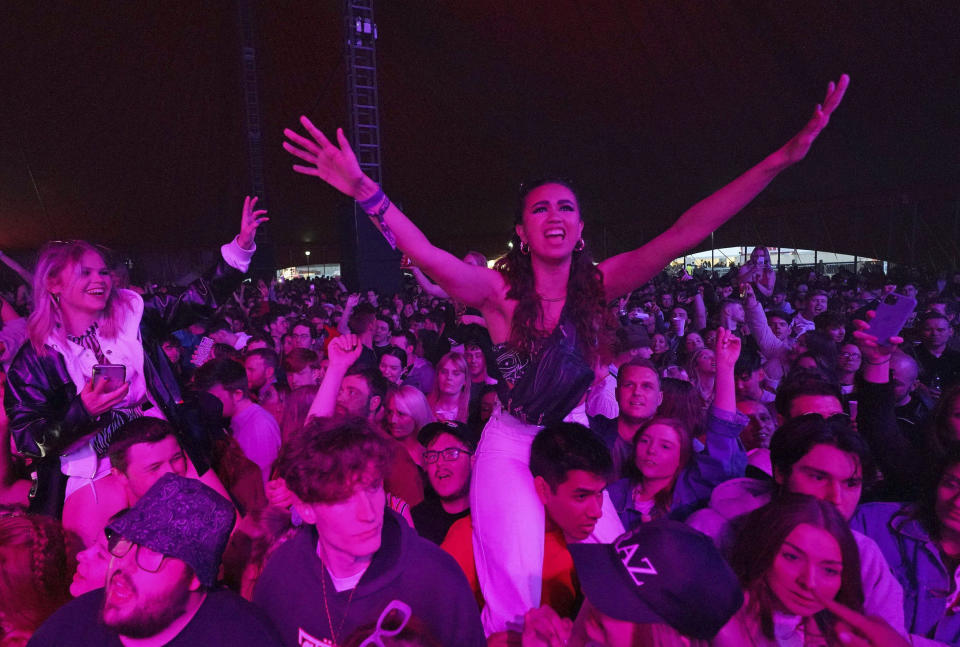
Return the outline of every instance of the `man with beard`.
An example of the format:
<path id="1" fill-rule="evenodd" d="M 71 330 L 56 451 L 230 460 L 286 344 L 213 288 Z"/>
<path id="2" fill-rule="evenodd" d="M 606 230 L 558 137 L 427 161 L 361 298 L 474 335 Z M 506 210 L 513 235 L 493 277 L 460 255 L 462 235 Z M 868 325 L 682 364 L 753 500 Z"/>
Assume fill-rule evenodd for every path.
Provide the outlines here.
<path id="1" fill-rule="evenodd" d="M 418 440 L 426 449 L 423 455 L 429 482 L 434 492 L 421 503 L 413 507 L 411 512 L 415 527 L 420 535 L 438 545 L 442 543 L 450 527 L 455 521 L 469 515 L 469 492 L 471 480 L 473 457 L 480 434 L 467 424 L 459 422 L 433 422 L 424 426 L 418 433 Z"/>
<path id="2" fill-rule="evenodd" d="M 221 557 L 234 525 L 235 513 L 232 504 L 212 489 L 195 480 L 172 474 L 165 474 L 128 512 L 107 525 L 108 549 L 112 557 L 107 573 L 107 586 L 82 595 L 57 611 L 32 637 L 30 646 L 110 647 L 209 646 L 239 647 L 252 646 L 280 647 L 278 636 L 261 611 L 229 590 L 215 588 Z"/>

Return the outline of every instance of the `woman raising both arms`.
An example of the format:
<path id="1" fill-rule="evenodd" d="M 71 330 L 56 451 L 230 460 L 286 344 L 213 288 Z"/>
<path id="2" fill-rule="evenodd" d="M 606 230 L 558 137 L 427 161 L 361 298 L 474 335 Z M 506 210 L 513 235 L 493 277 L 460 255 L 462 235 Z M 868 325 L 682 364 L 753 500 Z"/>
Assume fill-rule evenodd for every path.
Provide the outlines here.
<path id="1" fill-rule="evenodd" d="M 434 245 L 385 195 L 380 187 L 363 173 L 341 129 L 335 146 L 305 117 L 300 118 L 307 136 L 286 129 L 285 149 L 307 163 L 294 165 L 294 171 L 318 177 L 358 202 L 382 233 L 455 299 L 481 311 L 494 344 L 503 387 L 499 395 L 504 409 L 487 423 L 476 456 L 471 497 L 476 564 L 486 604 L 482 615 L 487 634 L 501 631 L 540 603 L 540 580 L 543 561 L 544 514 L 528 466 L 530 446 L 540 426 L 561 420 L 578 404 L 593 380 L 593 364 L 608 351 L 611 325 L 607 303 L 634 290 L 737 213 L 785 169 L 803 159 L 841 101 L 850 79 L 845 75 L 829 84 L 823 106 L 818 105 L 806 126 L 785 145 L 726 186 L 689 209 L 668 230 L 641 247 L 594 264 L 582 236 L 584 228 L 577 197 L 567 182 L 550 180 L 522 187 L 511 250 L 492 269 L 470 265 Z M 608 498 L 593 538 L 612 542 L 620 527 Z"/>

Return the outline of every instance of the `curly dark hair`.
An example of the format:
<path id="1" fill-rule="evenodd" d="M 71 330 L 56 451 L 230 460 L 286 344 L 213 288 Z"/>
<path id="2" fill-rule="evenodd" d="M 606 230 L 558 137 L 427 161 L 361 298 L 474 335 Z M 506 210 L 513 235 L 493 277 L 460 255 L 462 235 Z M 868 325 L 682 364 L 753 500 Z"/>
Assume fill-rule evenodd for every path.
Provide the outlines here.
<path id="1" fill-rule="evenodd" d="M 315 419 L 309 422 L 282 447 L 275 468 L 279 476 L 285 480 L 289 489 L 306 503 L 333 503 L 345 500 L 351 496 L 357 483 L 373 480 L 385 480 L 389 475 L 389 460 L 391 452 L 386 440 L 364 418 L 336 419 Z"/>
<path id="2" fill-rule="evenodd" d="M 602 273 L 596 268 L 586 243 L 583 249 L 573 252 L 567 291 L 566 309 L 576 328 L 578 344 L 589 361 L 609 355 L 612 344 L 616 323 L 607 305 Z M 523 353 L 531 353 L 550 331 L 541 330 L 538 324 L 543 314 L 541 302 L 537 295 L 530 256 L 521 252 L 521 240 L 514 230 L 509 251 L 496 262 L 494 269 L 502 274 L 510 287 L 506 297 L 517 301 L 512 323 L 510 342 Z M 547 184 L 558 184 L 567 188 L 577 197 L 577 193 L 571 182 L 562 178 L 549 177 L 521 185 L 515 224 L 521 224 L 525 199 L 532 190 Z"/>

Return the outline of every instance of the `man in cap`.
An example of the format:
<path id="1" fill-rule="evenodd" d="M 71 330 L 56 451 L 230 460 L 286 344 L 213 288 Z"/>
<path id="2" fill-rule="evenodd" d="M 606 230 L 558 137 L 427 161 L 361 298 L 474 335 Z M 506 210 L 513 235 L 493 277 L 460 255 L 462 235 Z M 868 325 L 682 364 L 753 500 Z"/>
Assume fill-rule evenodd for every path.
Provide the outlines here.
<path id="1" fill-rule="evenodd" d="M 523 645 L 565 644 L 574 647 L 597 644 L 614 647 L 654 643 L 653 637 L 669 635 L 711 640 L 742 606 L 743 596 L 735 574 L 708 538 L 679 522 L 663 519 L 644 524 L 620 537 L 612 544 L 570 544 L 569 548 L 586 599 L 575 622 L 561 620 L 547 607 L 533 610 L 526 615 L 523 639 Z"/>
<path id="2" fill-rule="evenodd" d="M 423 454 L 428 480 L 434 492 L 410 510 L 415 527 L 420 535 L 440 546 L 454 522 L 469 515 L 469 493 L 472 473 L 473 457 L 481 432 L 463 422 L 430 422 L 418 432 L 418 441 L 427 449 Z"/>
<path id="3" fill-rule="evenodd" d="M 111 561 L 108 568 L 106 587 L 89 592 L 60 608 L 33 636 L 30 646 L 67 645 L 74 647 L 162 646 L 280 646 L 276 633 L 260 610 L 234 593 L 215 588 L 221 557 L 234 525 L 235 513 L 232 503 L 199 481 L 170 473 L 162 476 L 128 512 L 110 523 L 106 530 Z"/>

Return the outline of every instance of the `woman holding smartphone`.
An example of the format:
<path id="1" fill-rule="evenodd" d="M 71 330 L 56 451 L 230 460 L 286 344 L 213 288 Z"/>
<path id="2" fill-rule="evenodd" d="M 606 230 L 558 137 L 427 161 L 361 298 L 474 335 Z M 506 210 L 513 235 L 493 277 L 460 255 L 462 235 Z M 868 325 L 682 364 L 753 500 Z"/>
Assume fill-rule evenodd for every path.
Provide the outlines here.
<path id="1" fill-rule="evenodd" d="M 608 356 L 612 325 L 608 303 L 638 288 L 670 262 L 736 214 L 784 170 L 803 158 L 841 100 L 849 80 L 844 74 L 837 84 L 830 83 L 823 106 L 794 138 L 755 167 L 684 213 L 672 227 L 641 247 L 594 264 L 585 241 L 579 199 L 568 181 L 550 178 L 522 186 L 510 250 L 493 269 L 468 264 L 434 245 L 362 170 L 342 130 L 337 130 L 335 146 L 306 116 L 300 119 L 306 135 L 286 129 L 285 149 L 306 163 L 294 165 L 294 171 L 317 177 L 357 201 L 381 232 L 452 297 L 481 311 L 492 339 L 502 386 L 499 394 L 503 409 L 488 420 L 477 452 L 471 498 L 478 577 L 486 602 L 482 617 L 487 635 L 501 631 L 540 603 L 544 526 L 542 502 L 537 497 L 528 465 L 532 439 L 543 425 L 562 420 L 581 402 L 594 378 L 593 367 Z M 608 499 L 594 538 L 611 542 L 620 525 Z"/>
<path id="2" fill-rule="evenodd" d="M 255 211 L 256 198 L 245 199 L 239 236 L 221 248 L 223 258 L 207 277 L 194 283 L 181 296 L 156 295 L 146 300 L 134 291 L 115 287 L 113 274 L 104 250 L 84 241 L 53 241 L 42 247 L 34 276 L 33 311 L 28 320 L 28 339 L 11 364 L 5 401 L 12 433 L 20 452 L 33 460 L 35 479 L 30 508 L 60 518 L 65 500 L 109 473 L 110 465 L 105 456 L 112 432 L 128 420 L 145 414 L 181 423 L 178 405 L 182 400 L 175 376 L 159 345 L 163 334 L 184 326 L 227 299 L 240 282 L 255 249 L 254 239 L 257 227 L 267 220 L 263 211 Z M 123 365 L 124 380 L 100 379 L 99 374 L 118 373 L 111 365 Z M 74 528 L 83 536 L 103 529 Z M 200 455 L 194 451 L 192 459 L 199 463 Z"/>

